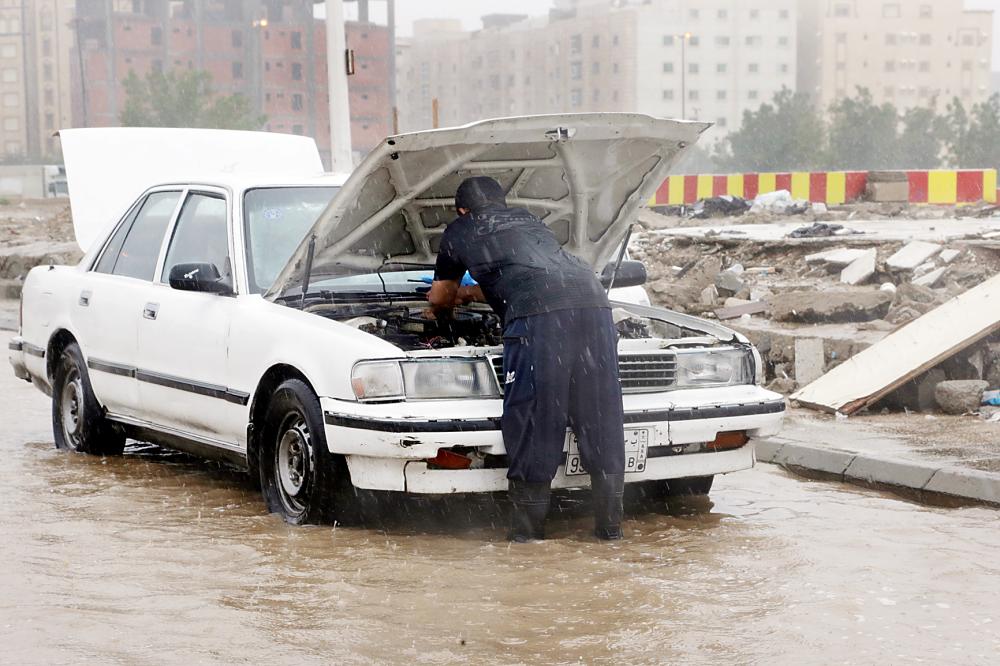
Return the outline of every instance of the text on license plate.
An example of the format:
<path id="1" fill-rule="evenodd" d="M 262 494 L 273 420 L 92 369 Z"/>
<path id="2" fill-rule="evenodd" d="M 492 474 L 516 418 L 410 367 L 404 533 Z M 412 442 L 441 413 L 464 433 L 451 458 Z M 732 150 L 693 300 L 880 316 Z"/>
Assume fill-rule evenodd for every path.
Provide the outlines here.
<path id="1" fill-rule="evenodd" d="M 625 443 L 625 473 L 637 473 L 645 470 L 650 434 L 650 429 L 625 429 L 624 433 Z M 567 476 L 585 475 L 589 473 L 584 467 L 579 450 L 579 444 L 575 434 L 569 433 L 569 445 L 565 468 Z"/>

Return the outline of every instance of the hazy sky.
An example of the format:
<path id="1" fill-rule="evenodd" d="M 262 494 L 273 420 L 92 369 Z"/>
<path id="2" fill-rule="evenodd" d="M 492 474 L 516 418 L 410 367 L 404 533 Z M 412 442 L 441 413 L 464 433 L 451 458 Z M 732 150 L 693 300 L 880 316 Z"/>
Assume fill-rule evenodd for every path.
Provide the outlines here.
<path id="1" fill-rule="evenodd" d="M 481 28 L 480 17 L 485 14 L 499 12 L 539 15 L 545 14 L 552 3 L 546 0 L 504 0 L 500 3 L 495 0 L 396 0 L 399 35 L 411 35 L 412 20 L 425 17 L 461 18 L 467 29 Z M 994 20 L 994 69 L 1000 69 L 1000 0 L 965 0 L 966 7 L 976 9 L 993 9 L 996 13 Z M 382 3 L 373 3 L 377 6 Z"/>

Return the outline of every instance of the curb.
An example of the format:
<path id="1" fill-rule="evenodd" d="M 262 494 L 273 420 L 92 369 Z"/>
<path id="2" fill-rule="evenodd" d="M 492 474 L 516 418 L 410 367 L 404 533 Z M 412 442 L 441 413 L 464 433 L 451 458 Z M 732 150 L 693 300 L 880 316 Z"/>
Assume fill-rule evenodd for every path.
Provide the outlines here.
<path id="1" fill-rule="evenodd" d="M 804 471 L 814 473 L 824 478 L 869 487 L 884 487 L 889 490 L 907 489 L 909 498 L 914 490 L 922 502 L 941 496 L 991 504 L 1000 506 L 1000 474 L 960 467 L 939 465 L 873 456 L 784 440 L 779 437 L 756 442 L 757 461 L 778 465 L 794 472 Z"/>

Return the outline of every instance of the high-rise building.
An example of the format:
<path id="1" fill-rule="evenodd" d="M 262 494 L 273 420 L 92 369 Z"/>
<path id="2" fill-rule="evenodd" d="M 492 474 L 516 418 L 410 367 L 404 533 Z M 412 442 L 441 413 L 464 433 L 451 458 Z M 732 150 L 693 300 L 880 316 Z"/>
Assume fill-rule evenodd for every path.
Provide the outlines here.
<path id="1" fill-rule="evenodd" d="M 930 105 L 935 98 L 939 109 L 956 96 L 968 106 L 986 100 L 991 94 L 993 12 L 965 10 L 959 0 L 799 0 L 800 34 L 798 88 L 812 95 L 823 108 L 839 99 L 856 94 L 859 87 L 869 89 L 876 103 L 891 102 L 901 109 Z"/>
<path id="2" fill-rule="evenodd" d="M 239 94 L 248 98 L 258 112 L 266 116 L 265 130 L 306 135 L 315 138 L 323 154 L 330 154 L 330 129 L 325 22 L 314 17 L 312 0 L 176 0 L 169 2 L 146 0 L 78 0 L 82 77 L 77 66 L 74 71 L 75 117 L 76 125 L 117 126 L 126 101 L 122 82 L 131 71 L 142 77 L 152 70 L 205 70 L 212 75 L 212 89 L 220 94 Z M 354 21 L 346 25 L 347 44 L 354 52 L 355 75 L 349 78 L 353 149 L 360 154 L 369 151 L 391 128 L 389 32 L 385 25 Z"/>
<path id="3" fill-rule="evenodd" d="M 34 160 L 57 157 L 58 143 L 53 136 L 55 131 L 68 125 L 71 117 L 70 80 L 70 61 L 72 53 L 72 24 L 74 0 L 14 0 L 0 3 L 0 158 Z"/>
<path id="4" fill-rule="evenodd" d="M 432 126 L 436 99 L 439 125 L 459 124 L 487 117 L 554 112 L 601 111 L 634 111 L 662 117 L 684 117 L 717 123 L 707 139 L 714 142 L 739 125 L 744 111 L 756 109 L 781 89 L 796 86 L 797 0 L 561 0 L 547 17 L 535 18 L 513 15 L 484 16 L 484 29 L 465 33 L 455 21 L 417 21 L 412 39 L 400 47 L 398 87 L 401 129 L 419 129 Z"/>

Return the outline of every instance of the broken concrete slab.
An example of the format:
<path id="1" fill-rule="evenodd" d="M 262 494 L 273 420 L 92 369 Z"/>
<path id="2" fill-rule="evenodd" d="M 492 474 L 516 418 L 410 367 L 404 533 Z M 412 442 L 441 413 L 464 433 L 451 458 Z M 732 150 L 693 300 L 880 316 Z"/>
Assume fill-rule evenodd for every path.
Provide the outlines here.
<path id="1" fill-rule="evenodd" d="M 962 250 L 950 249 L 945 249 L 939 254 L 939 258 L 943 263 L 948 264 L 955 260 L 959 256 L 962 254 Z"/>
<path id="2" fill-rule="evenodd" d="M 721 295 L 732 296 L 740 292 L 745 288 L 745 283 L 738 272 L 731 270 L 727 270 L 719 273 L 715 276 L 714 283 L 715 287 Z"/>
<path id="3" fill-rule="evenodd" d="M 842 271 L 840 281 L 845 284 L 852 285 L 858 285 L 867 281 L 874 275 L 876 268 L 877 250 L 873 248 L 864 252 Z"/>
<path id="4" fill-rule="evenodd" d="M 981 405 L 983 393 L 989 388 L 988 382 L 981 380 L 956 380 L 940 382 L 935 388 L 935 399 L 938 406 L 947 414 L 960 415 L 978 410 Z"/>
<path id="5" fill-rule="evenodd" d="M 849 265 L 859 258 L 865 255 L 867 251 L 860 249 L 839 248 L 832 250 L 808 255 L 804 258 L 807 264 L 817 263 L 826 264 L 838 267 L 845 267 Z"/>
<path id="6" fill-rule="evenodd" d="M 794 291 L 784 293 L 772 299 L 772 318 L 778 321 L 811 323 L 828 322 L 857 322 L 870 321 L 883 318 L 888 314 L 894 295 L 881 291 L 834 291 L 816 292 Z"/>
<path id="7" fill-rule="evenodd" d="M 940 252 L 943 246 L 939 245 L 920 241 L 912 241 L 906 245 L 893 255 L 886 261 L 886 265 L 891 269 L 902 270 L 913 270 Z"/>
<path id="8" fill-rule="evenodd" d="M 905 383 L 1000 329 L 1000 309 L 996 306 L 1000 298 L 1000 274 L 939 306 L 878 342 L 791 396 L 801 404 L 814 408 L 851 414 L 873 403 Z"/>
<path id="9" fill-rule="evenodd" d="M 931 271 L 913 280 L 913 284 L 926 287 L 933 288 L 941 281 L 948 269 L 947 267 L 942 267 Z"/>
<path id="10" fill-rule="evenodd" d="M 705 288 L 701 293 L 701 304 L 708 306 L 713 306 L 716 304 L 719 294 L 715 286 L 713 285 Z"/>
<path id="11" fill-rule="evenodd" d="M 721 320 L 726 320 L 739 318 L 745 315 L 761 314 L 767 311 L 768 307 L 767 303 L 763 302 L 750 302 L 733 305 L 728 305 L 715 311 L 716 316 Z"/>
<path id="12" fill-rule="evenodd" d="M 823 375 L 825 366 L 825 353 L 823 340 L 816 338 L 805 338 L 795 340 L 794 351 L 795 349 L 794 368 L 796 381 L 803 386 L 814 381 Z"/>

